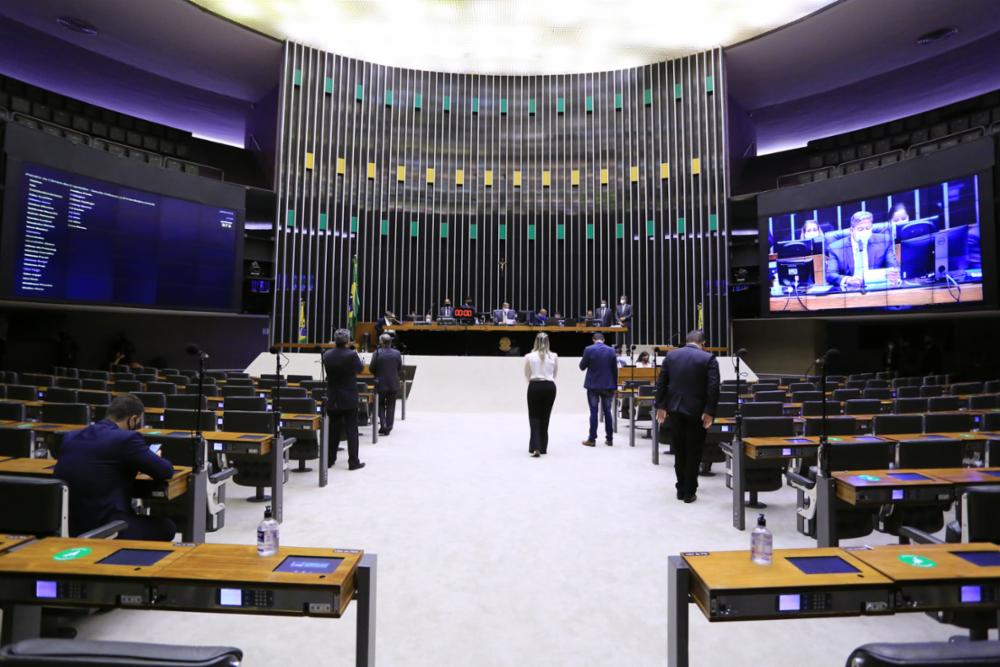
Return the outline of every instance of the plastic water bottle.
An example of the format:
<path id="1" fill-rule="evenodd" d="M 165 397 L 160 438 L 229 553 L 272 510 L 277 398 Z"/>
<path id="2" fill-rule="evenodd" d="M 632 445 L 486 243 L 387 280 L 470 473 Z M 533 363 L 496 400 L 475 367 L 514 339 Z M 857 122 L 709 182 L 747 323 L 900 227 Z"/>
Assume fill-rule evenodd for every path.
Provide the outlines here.
<path id="1" fill-rule="evenodd" d="M 751 534 L 751 560 L 758 565 L 770 565 L 772 561 L 773 536 L 766 526 L 766 520 L 764 514 L 760 514 L 757 521 L 757 525 L 753 530 Z"/>
<path id="2" fill-rule="evenodd" d="M 271 506 L 266 506 L 263 520 L 259 524 L 257 530 L 257 547 L 258 555 L 262 557 L 271 556 L 277 554 L 279 549 L 279 524 L 273 517 Z"/>

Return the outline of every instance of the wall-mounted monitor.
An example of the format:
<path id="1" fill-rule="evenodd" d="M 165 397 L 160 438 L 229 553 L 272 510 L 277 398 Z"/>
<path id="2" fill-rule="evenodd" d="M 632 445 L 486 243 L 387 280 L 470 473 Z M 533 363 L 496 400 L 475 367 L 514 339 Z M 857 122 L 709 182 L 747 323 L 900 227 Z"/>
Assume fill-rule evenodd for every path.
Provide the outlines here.
<path id="1" fill-rule="evenodd" d="M 762 312 L 766 315 L 817 313 L 823 315 L 864 311 L 905 311 L 978 308 L 995 304 L 995 243 L 992 201 L 992 142 L 981 142 L 922 158 L 917 158 L 867 173 L 762 194 L 759 199 Z"/>

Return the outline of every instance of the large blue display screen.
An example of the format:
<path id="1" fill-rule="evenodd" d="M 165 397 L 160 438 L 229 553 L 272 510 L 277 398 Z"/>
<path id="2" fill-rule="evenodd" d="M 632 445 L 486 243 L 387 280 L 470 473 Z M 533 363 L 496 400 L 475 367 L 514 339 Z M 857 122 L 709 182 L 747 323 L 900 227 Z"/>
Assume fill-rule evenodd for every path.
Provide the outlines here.
<path id="1" fill-rule="evenodd" d="M 20 208 L 14 236 L 11 289 L 14 297 L 48 301 L 215 310 L 234 309 L 241 231 L 238 211 L 139 190 L 29 162 L 20 163 Z"/>

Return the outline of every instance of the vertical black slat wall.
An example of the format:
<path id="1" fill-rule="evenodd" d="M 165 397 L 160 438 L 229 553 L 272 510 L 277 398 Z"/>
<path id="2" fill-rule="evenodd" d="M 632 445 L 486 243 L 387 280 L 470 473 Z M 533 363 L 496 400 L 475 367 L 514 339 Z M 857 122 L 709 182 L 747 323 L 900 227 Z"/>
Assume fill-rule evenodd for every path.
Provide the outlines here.
<path id="1" fill-rule="evenodd" d="M 630 295 L 635 309 L 634 343 L 666 343 L 702 322 L 711 344 L 728 345 L 727 166 L 725 160 L 725 82 L 720 49 L 627 70 L 571 75 L 521 76 L 439 73 L 381 66 L 286 42 L 280 114 L 276 272 L 272 334 L 273 341 L 299 340 L 300 304 L 304 304 L 306 341 L 324 341 L 348 319 L 353 257 L 358 257 L 360 321 L 373 321 L 387 307 L 400 315 L 432 313 L 446 295 L 457 302 L 468 295 L 482 311 L 495 308 L 506 299 L 519 311 L 543 307 L 570 317 L 582 315 L 603 297 L 615 304 L 620 294 Z"/>

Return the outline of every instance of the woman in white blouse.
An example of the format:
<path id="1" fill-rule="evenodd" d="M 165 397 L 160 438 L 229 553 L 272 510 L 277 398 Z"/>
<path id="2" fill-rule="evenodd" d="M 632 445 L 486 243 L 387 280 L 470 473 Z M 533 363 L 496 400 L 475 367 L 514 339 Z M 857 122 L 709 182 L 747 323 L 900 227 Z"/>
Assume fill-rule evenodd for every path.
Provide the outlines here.
<path id="1" fill-rule="evenodd" d="M 524 370 L 528 383 L 527 398 L 530 430 L 529 453 L 533 458 L 547 453 L 549 420 L 556 395 L 555 379 L 557 374 L 558 358 L 556 354 L 550 351 L 549 336 L 543 332 L 536 335 L 533 351 L 526 355 Z"/>

